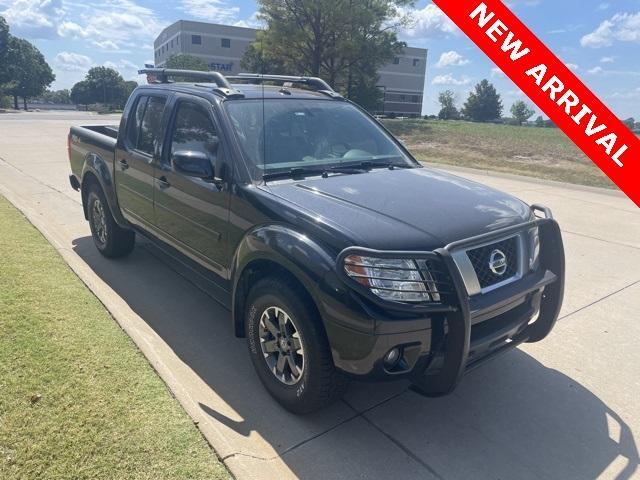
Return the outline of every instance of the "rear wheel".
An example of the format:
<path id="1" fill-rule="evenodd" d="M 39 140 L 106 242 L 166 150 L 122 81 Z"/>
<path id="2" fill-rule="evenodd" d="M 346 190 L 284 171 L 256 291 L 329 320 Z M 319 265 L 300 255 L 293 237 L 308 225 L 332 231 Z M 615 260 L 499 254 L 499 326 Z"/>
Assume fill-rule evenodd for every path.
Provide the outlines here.
<path id="1" fill-rule="evenodd" d="M 118 225 L 112 215 L 103 192 L 99 186 L 94 184 L 90 188 L 87 198 L 87 203 L 89 222 L 94 242 L 99 252 L 107 258 L 116 258 L 128 255 L 133 249 L 135 245 L 135 233 L 129 229 L 124 229 Z"/>
<path id="2" fill-rule="evenodd" d="M 251 290 L 248 296 L 245 312 L 245 327 L 251 358 L 258 376 L 271 395 L 288 410 L 297 413 L 308 413 L 319 409 L 339 399 L 346 389 L 347 381 L 335 368 L 326 335 L 314 306 L 305 291 L 295 282 L 285 276 L 261 279 Z"/>

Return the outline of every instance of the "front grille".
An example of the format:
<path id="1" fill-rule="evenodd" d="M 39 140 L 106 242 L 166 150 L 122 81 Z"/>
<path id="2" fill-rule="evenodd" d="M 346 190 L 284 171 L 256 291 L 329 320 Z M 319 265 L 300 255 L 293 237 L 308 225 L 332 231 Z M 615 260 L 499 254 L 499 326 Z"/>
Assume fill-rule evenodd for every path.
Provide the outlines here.
<path id="1" fill-rule="evenodd" d="M 473 249 L 468 250 L 467 254 L 472 264 L 477 276 L 481 288 L 486 288 L 511 278 L 517 274 L 518 270 L 518 237 L 512 237 L 507 239 L 488 245 Z M 506 260 L 506 266 L 497 268 L 497 273 L 493 271 L 490 266 L 492 255 L 494 251 L 499 251 L 503 253 Z M 494 261 L 500 259 L 501 256 L 498 252 L 494 257 Z"/>

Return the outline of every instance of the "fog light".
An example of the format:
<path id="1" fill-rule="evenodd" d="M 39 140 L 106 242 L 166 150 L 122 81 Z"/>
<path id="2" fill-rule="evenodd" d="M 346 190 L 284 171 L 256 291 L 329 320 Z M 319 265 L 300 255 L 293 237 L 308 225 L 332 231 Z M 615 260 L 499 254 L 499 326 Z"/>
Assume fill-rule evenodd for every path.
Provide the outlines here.
<path id="1" fill-rule="evenodd" d="M 396 347 L 392 349 L 385 355 L 384 359 L 384 363 L 386 368 L 390 369 L 396 366 L 399 361 L 401 357 L 400 349 Z"/>

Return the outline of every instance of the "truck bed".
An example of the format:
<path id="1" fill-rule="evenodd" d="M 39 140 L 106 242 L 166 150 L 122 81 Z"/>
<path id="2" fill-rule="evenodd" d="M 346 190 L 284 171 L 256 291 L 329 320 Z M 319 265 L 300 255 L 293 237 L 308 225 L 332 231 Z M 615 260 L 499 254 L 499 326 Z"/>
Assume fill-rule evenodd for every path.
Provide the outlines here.
<path id="1" fill-rule="evenodd" d="M 91 125 L 89 126 L 77 126 L 71 127 L 69 137 L 69 154 L 72 173 L 80 180 L 82 177 L 82 171 L 87 155 L 92 154 L 99 157 L 108 165 L 113 165 L 118 135 L 118 126 L 106 125 Z"/>

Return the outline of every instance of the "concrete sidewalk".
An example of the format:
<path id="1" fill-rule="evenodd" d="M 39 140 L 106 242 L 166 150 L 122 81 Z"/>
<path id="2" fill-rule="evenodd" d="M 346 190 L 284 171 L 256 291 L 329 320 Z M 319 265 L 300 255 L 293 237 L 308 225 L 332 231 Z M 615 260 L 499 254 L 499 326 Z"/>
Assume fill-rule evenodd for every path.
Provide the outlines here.
<path id="1" fill-rule="evenodd" d="M 407 383 L 352 384 L 344 401 L 314 415 L 298 417 L 285 412 L 267 395 L 253 371 L 244 340 L 233 338 L 228 313 L 193 282 L 193 276 L 143 240 L 128 259 L 108 262 L 96 252 L 82 214 L 79 194 L 69 188 L 66 137 L 70 124 L 116 124 L 119 118 L 75 112 L 0 115 L 0 193 L 21 209 L 107 307 L 148 358 L 236 478 L 373 479 L 399 478 L 444 479 L 548 478 L 552 479 L 631 478 L 638 477 L 640 426 L 640 354 L 637 346 L 640 330 L 640 210 L 622 194 L 467 171 L 456 173 L 499 188 L 533 203 L 544 203 L 552 208 L 563 229 L 567 258 L 567 292 L 561 320 L 553 334 L 542 343 L 526 345 L 469 374 L 453 396 L 429 400 L 407 390 Z"/>

